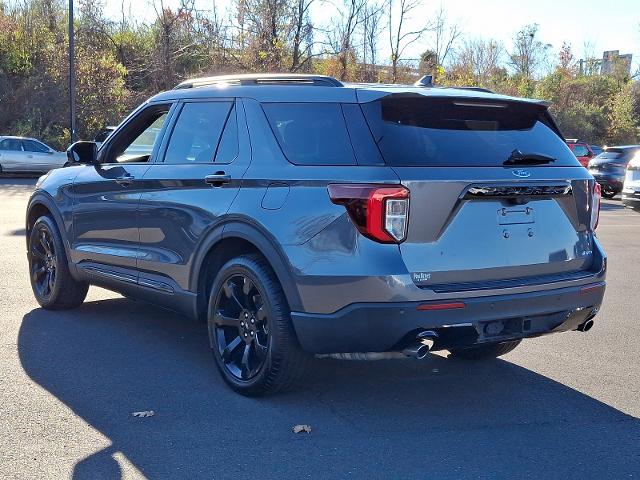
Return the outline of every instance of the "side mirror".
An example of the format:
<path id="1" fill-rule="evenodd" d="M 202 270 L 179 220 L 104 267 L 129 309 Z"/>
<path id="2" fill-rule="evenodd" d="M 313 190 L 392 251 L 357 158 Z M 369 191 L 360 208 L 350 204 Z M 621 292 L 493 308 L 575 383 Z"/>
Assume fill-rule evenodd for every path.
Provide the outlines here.
<path id="1" fill-rule="evenodd" d="M 97 146 L 95 142 L 89 141 L 77 141 L 70 146 L 66 151 L 68 160 L 73 163 L 88 164 L 93 165 L 97 164 Z"/>

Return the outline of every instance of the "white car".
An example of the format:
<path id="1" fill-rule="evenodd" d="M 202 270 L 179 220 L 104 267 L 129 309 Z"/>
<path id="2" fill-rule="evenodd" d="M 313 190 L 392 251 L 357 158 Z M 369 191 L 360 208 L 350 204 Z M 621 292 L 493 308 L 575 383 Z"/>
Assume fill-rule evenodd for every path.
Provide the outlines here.
<path id="1" fill-rule="evenodd" d="M 622 202 L 625 206 L 640 210 L 640 146 L 636 146 L 638 150 L 632 159 L 627 163 L 626 172 L 622 193 Z"/>
<path id="2" fill-rule="evenodd" d="M 10 136 L 0 136 L 0 173 L 45 173 L 53 169 L 64 166 L 67 162 L 67 157 L 65 152 L 58 152 L 45 144 L 33 138 L 29 138 Z"/>

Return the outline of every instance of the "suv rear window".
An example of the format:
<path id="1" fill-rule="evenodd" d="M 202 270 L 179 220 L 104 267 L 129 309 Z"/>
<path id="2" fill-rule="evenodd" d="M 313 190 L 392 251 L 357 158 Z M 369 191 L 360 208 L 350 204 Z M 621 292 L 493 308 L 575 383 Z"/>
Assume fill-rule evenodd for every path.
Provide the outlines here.
<path id="1" fill-rule="evenodd" d="M 565 143 L 547 123 L 544 108 L 527 103 L 490 101 L 467 99 L 432 98 L 411 94 L 395 94 L 361 106 L 378 145 L 387 163 L 396 166 L 502 166 L 516 148 L 523 153 L 535 153 L 555 158 L 554 166 L 577 166 L 578 162 Z"/>
<path id="2" fill-rule="evenodd" d="M 298 165 L 355 165 L 356 161 L 349 137 L 341 105 L 336 103 L 264 103 L 263 107 L 274 134 L 283 152 L 289 161 Z"/>

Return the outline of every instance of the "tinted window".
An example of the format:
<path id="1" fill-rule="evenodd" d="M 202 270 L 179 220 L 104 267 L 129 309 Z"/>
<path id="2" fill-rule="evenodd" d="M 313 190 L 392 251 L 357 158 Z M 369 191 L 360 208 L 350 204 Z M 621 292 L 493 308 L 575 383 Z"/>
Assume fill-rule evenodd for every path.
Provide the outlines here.
<path id="1" fill-rule="evenodd" d="M 546 122 L 544 107 L 531 104 L 516 102 L 475 101 L 463 99 L 431 98 L 413 95 L 400 94 L 387 96 L 380 100 L 361 105 L 376 141 L 385 160 L 392 165 L 407 166 L 502 166 L 514 150 L 519 150 L 523 153 L 535 153 L 552 157 L 556 161 L 551 165 L 579 165 L 566 144 Z"/>
<path id="2" fill-rule="evenodd" d="M 607 149 L 606 151 L 600 154 L 597 158 L 600 159 L 611 159 L 611 160 L 620 158 L 624 155 L 624 151 L 620 149 Z"/>
<path id="3" fill-rule="evenodd" d="M 583 145 L 574 145 L 572 149 L 573 152 L 576 157 L 588 156 L 589 152 L 589 151 L 587 147 Z"/>
<path id="4" fill-rule="evenodd" d="M 0 150 L 13 151 L 21 151 L 22 149 L 20 140 L 16 139 L 6 139 L 0 142 Z"/>
<path id="5" fill-rule="evenodd" d="M 221 137 L 215 157 L 215 163 L 231 163 L 238 155 L 238 131 L 235 107 L 232 107 Z"/>
<path id="6" fill-rule="evenodd" d="M 264 104 L 263 107 L 276 138 L 285 155 L 290 162 L 301 165 L 355 165 L 356 162 L 340 104 L 330 103 L 280 103 L 278 104 Z"/>
<path id="7" fill-rule="evenodd" d="M 153 151 L 154 147 L 168 114 L 167 112 L 162 112 L 154 119 L 152 123 L 143 130 L 126 148 L 122 154 L 118 156 L 117 161 L 120 162 L 143 161 L 148 161 Z"/>
<path id="8" fill-rule="evenodd" d="M 49 152 L 49 148 L 39 142 L 38 142 L 31 140 L 23 140 L 23 146 L 25 151 L 32 152 L 43 153 L 47 153 Z"/>
<path id="9" fill-rule="evenodd" d="M 185 104 L 174 127 L 165 157 L 165 163 L 179 164 L 190 163 L 208 163 L 213 162 L 223 129 L 229 117 L 233 104 L 229 102 L 203 102 L 199 103 L 189 103 Z"/>

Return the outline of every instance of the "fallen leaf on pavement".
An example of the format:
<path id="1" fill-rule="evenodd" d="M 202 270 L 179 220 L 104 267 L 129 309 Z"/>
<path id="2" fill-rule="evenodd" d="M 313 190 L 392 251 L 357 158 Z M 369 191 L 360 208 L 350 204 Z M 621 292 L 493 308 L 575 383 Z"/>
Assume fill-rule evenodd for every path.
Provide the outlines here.
<path id="1" fill-rule="evenodd" d="M 295 425 L 292 430 L 294 434 L 295 433 L 300 433 L 304 432 L 307 433 L 311 433 L 312 428 L 308 425 Z"/>
<path id="2" fill-rule="evenodd" d="M 148 411 L 144 411 L 134 412 L 131 414 L 135 417 L 142 418 L 150 417 L 154 416 L 155 412 L 152 410 Z"/>

